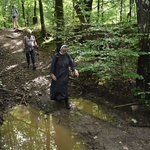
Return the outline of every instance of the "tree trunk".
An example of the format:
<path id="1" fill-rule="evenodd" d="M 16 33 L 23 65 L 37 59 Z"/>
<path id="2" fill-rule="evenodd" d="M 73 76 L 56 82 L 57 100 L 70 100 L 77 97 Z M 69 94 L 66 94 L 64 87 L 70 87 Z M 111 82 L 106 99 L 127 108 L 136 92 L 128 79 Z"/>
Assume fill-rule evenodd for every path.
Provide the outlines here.
<path id="1" fill-rule="evenodd" d="M 150 91 L 150 1 L 142 0 L 137 0 L 136 4 L 137 6 L 137 19 L 138 23 L 139 41 L 140 51 L 144 53 L 140 55 L 138 60 L 137 73 L 142 76 L 143 76 L 143 79 L 141 80 L 137 79 L 136 83 L 138 88 L 140 88 L 140 91 L 146 92 Z"/>
<path id="2" fill-rule="evenodd" d="M 74 6 L 74 10 L 75 9 L 81 24 L 86 23 L 87 22 L 85 16 L 83 14 L 79 4 L 77 4 Z"/>
<path id="3" fill-rule="evenodd" d="M 90 23 L 90 19 L 92 8 L 92 6 L 93 0 L 86 0 L 82 1 L 84 0 L 76 1 L 75 0 L 73 1 L 77 3 L 76 4 L 74 7 L 75 9 L 81 24 L 86 23 Z M 85 15 L 84 13 L 85 11 Z M 82 9 L 83 8 L 85 9 Z"/>
<path id="4" fill-rule="evenodd" d="M 101 0 L 101 22 L 103 25 L 104 15 L 104 0 Z"/>
<path id="5" fill-rule="evenodd" d="M 34 16 L 37 16 L 36 10 L 37 4 L 36 0 L 34 2 Z"/>
<path id="6" fill-rule="evenodd" d="M 93 0 L 84 0 L 85 5 L 86 7 L 85 6 L 86 15 L 85 16 L 88 23 L 90 23 L 90 19 L 92 8 Z"/>
<path id="7" fill-rule="evenodd" d="M 40 15 L 41 29 L 41 34 L 44 39 L 46 36 L 46 30 L 45 26 L 44 19 L 43 7 L 42 0 L 39 0 L 39 7 Z"/>
<path id="8" fill-rule="evenodd" d="M 98 15 L 97 19 L 98 17 L 97 21 L 99 21 L 100 11 L 100 0 L 98 0 L 97 5 L 97 17 Z"/>
<path id="9" fill-rule="evenodd" d="M 123 0 L 121 0 L 120 3 L 120 22 L 122 22 L 122 16 L 123 4 Z"/>
<path id="10" fill-rule="evenodd" d="M 23 0 L 21 1 L 22 5 L 22 13 L 25 25 L 26 26 L 25 13 L 24 5 L 24 1 Z"/>
<path id="11" fill-rule="evenodd" d="M 56 38 L 56 45 L 57 49 L 62 43 L 62 41 L 61 34 L 63 33 L 65 24 L 64 23 L 64 17 L 63 4 L 63 0 L 55 0 L 55 6 L 56 20 L 57 29 Z"/>
<path id="12" fill-rule="evenodd" d="M 36 0 L 34 2 L 34 12 L 33 21 L 33 25 L 37 24 L 38 22 L 36 10 L 36 6 L 37 6 Z"/>
<path id="13" fill-rule="evenodd" d="M 129 21 L 130 23 L 132 15 L 132 10 L 134 2 L 134 0 L 129 0 L 129 11 L 127 15 L 127 21 Z"/>

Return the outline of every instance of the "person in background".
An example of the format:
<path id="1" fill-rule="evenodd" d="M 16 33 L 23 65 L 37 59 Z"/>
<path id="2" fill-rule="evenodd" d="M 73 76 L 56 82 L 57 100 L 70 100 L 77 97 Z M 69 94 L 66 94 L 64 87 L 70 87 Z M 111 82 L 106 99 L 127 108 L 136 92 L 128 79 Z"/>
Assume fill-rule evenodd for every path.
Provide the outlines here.
<path id="1" fill-rule="evenodd" d="M 11 8 L 10 16 L 12 20 L 12 25 L 15 30 L 16 25 L 18 29 L 19 27 L 20 29 L 20 27 L 18 23 L 18 18 L 19 14 L 17 9 L 16 9 L 14 5 L 12 5 L 12 10 Z"/>
<path id="2" fill-rule="evenodd" d="M 68 46 L 65 44 L 63 44 L 59 49 L 57 54 L 54 55 L 51 65 L 50 70 L 50 75 L 52 79 L 50 88 L 50 92 L 51 100 L 55 100 L 57 101 L 64 100 L 67 109 L 70 109 L 70 106 L 68 96 L 68 89 L 69 71 L 71 69 L 73 71 L 76 77 L 79 77 L 79 74 L 75 66 L 71 57 L 67 52 L 68 52 Z"/>
<path id="3" fill-rule="evenodd" d="M 33 68 L 34 71 L 36 69 L 35 60 L 35 47 L 39 48 L 38 47 L 34 34 L 33 36 L 32 33 L 32 32 L 29 28 L 26 32 L 27 34 L 23 39 L 24 53 L 25 51 L 27 63 L 29 69 L 30 63 L 30 57 L 32 62 Z"/>

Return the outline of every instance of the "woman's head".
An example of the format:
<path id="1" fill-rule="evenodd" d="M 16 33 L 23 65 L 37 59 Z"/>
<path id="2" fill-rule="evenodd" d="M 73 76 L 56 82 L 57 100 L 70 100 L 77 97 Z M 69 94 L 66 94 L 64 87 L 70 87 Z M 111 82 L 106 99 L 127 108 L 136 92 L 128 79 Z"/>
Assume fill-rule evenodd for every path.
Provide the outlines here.
<path id="1" fill-rule="evenodd" d="M 27 36 L 31 36 L 32 32 L 32 30 L 28 29 L 26 30 Z"/>
<path id="2" fill-rule="evenodd" d="M 66 44 L 62 44 L 59 49 L 59 53 L 60 52 L 63 54 L 67 53 L 68 49 L 68 46 Z"/>

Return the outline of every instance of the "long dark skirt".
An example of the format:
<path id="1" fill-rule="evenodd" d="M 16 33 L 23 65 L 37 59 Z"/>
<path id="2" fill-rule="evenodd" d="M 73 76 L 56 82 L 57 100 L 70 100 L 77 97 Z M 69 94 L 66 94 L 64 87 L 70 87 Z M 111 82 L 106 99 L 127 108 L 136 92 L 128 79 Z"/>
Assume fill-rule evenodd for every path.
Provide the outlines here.
<path id="1" fill-rule="evenodd" d="M 55 93 L 51 93 L 51 98 L 50 96 L 51 100 L 52 100 L 61 101 L 59 100 L 64 100 L 68 99 L 68 95 L 65 93 L 61 93 L 53 92 Z"/>

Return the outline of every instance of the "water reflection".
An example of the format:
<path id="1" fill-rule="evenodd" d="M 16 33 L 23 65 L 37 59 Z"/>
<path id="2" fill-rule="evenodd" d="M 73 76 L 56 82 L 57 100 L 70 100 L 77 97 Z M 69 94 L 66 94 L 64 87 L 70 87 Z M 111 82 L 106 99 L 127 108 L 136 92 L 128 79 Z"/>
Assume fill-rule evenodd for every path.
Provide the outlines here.
<path id="1" fill-rule="evenodd" d="M 96 103 L 91 102 L 90 100 L 83 99 L 81 98 L 77 98 L 79 99 L 74 99 L 72 100 L 75 105 L 76 105 L 78 109 L 82 109 L 82 111 L 83 111 L 100 119 L 105 120 L 110 122 L 114 119 L 113 118 L 104 107 L 101 106 L 96 104 Z"/>
<path id="2" fill-rule="evenodd" d="M 0 129 L 1 129 L 1 144 L 2 150 L 88 150 L 81 138 L 77 137 L 70 128 L 67 128 L 67 126 L 64 126 L 58 123 L 58 119 L 56 116 L 50 115 L 44 115 L 43 113 L 33 109 L 22 106 L 17 106 L 13 109 L 8 111 L 6 115 L 4 117 L 5 120 L 3 124 Z"/>

